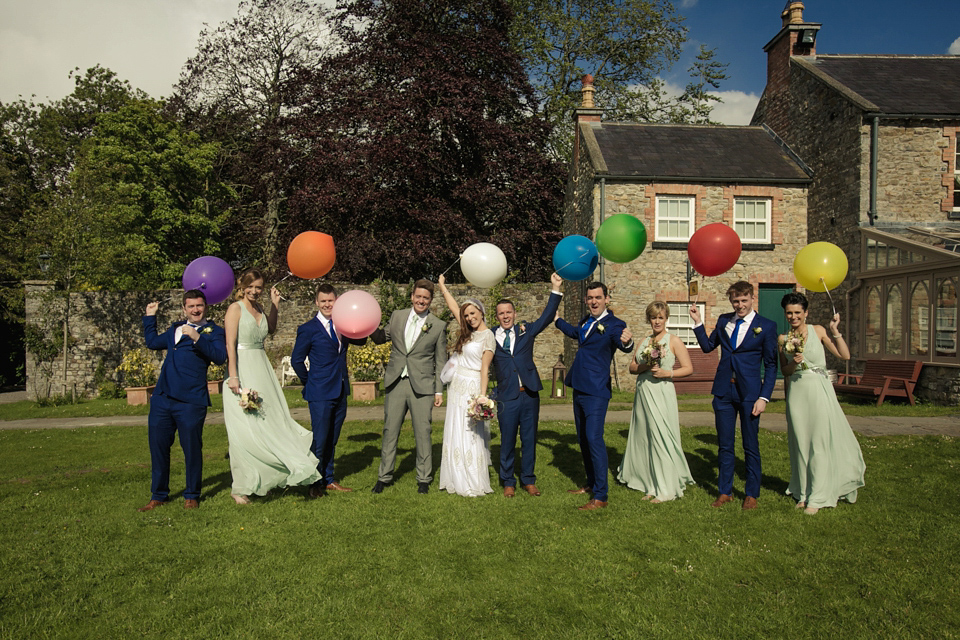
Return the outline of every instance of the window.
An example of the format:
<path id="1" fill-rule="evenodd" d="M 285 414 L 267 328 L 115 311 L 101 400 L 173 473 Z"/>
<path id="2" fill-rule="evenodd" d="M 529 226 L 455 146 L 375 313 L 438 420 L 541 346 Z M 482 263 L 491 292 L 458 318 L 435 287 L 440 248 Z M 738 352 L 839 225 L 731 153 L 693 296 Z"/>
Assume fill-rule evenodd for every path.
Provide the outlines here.
<path id="1" fill-rule="evenodd" d="M 694 197 L 680 197 L 667 196 L 657 197 L 656 208 L 656 241 L 672 241 L 687 242 L 692 234 L 694 226 Z"/>
<path id="2" fill-rule="evenodd" d="M 865 329 L 865 350 L 867 354 L 880 354 L 880 329 L 881 321 L 880 290 L 878 286 L 870 287 L 866 300 Z"/>
<path id="3" fill-rule="evenodd" d="M 670 314 L 667 325 L 667 329 L 670 333 L 679 337 L 687 347 L 698 347 L 698 342 L 693 332 L 694 323 L 689 314 L 690 303 L 686 302 L 679 303 L 668 303 Z M 705 312 L 705 305 L 699 302 L 697 306 L 702 319 Z"/>
<path id="4" fill-rule="evenodd" d="M 770 243 L 770 216 L 771 204 L 769 200 L 763 199 L 744 199 L 736 198 L 734 204 L 734 228 L 743 243 Z"/>
<path id="5" fill-rule="evenodd" d="M 926 281 L 920 281 L 913 284 L 910 307 L 910 355 L 929 355 L 929 289 Z"/>
<path id="6" fill-rule="evenodd" d="M 903 309 L 901 289 L 900 284 L 888 286 L 887 290 L 886 311 L 886 336 L 885 353 L 889 355 L 902 355 L 902 315 Z"/>
<path id="7" fill-rule="evenodd" d="M 955 147 L 956 151 L 954 161 L 954 173 L 953 196 L 953 211 L 960 212 L 960 134 L 959 132 L 955 139 Z"/>
<path id="8" fill-rule="evenodd" d="M 953 277 L 939 281 L 936 303 L 936 339 L 936 356 L 955 356 L 957 352 L 957 292 Z"/>

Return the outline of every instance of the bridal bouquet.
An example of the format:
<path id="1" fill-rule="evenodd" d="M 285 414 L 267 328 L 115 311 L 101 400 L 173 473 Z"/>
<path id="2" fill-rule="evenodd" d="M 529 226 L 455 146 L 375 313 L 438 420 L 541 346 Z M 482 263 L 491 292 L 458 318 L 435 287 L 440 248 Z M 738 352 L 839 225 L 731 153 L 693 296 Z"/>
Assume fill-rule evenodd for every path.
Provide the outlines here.
<path id="1" fill-rule="evenodd" d="M 483 395 L 472 395 L 467 404 L 467 410 L 466 414 L 468 418 L 484 421 L 491 419 L 494 413 L 495 404 L 493 400 Z"/>
<path id="2" fill-rule="evenodd" d="M 241 408 L 252 413 L 258 412 L 262 405 L 263 399 L 259 396 L 258 392 L 252 389 L 240 389 L 240 395 L 239 404 Z"/>
<path id="3" fill-rule="evenodd" d="M 639 356 L 646 365 L 650 367 L 657 366 L 659 367 L 664 353 L 665 346 L 652 340 L 640 351 Z"/>
<path id="4" fill-rule="evenodd" d="M 803 354 L 806 337 L 794 332 L 792 329 L 787 334 L 781 335 L 778 340 L 782 352 L 790 356 L 799 353 Z M 808 369 L 806 362 L 800 362 L 801 370 Z"/>

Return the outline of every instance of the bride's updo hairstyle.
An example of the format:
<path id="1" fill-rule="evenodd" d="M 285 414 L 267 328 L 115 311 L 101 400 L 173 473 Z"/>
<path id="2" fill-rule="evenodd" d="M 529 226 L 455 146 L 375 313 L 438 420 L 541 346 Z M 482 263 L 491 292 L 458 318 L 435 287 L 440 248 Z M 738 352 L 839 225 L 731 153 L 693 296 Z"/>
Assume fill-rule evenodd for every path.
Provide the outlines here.
<path id="1" fill-rule="evenodd" d="M 465 317 L 465 312 L 468 307 L 473 306 L 479 311 L 482 319 L 485 319 L 485 309 L 483 304 L 478 300 L 470 298 L 460 305 L 460 329 L 458 337 L 453 350 L 456 353 L 462 353 L 462 348 L 469 341 L 471 336 L 475 329 L 470 326 Z"/>
<path id="2" fill-rule="evenodd" d="M 244 289 L 249 286 L 258 279 L 265 281 L 263 274 L 259 269 L 251 268 L 242 273 L 237 280 L 237 286 L 234 295 L 234 300 L 237 301 L 242 300 Z"/>

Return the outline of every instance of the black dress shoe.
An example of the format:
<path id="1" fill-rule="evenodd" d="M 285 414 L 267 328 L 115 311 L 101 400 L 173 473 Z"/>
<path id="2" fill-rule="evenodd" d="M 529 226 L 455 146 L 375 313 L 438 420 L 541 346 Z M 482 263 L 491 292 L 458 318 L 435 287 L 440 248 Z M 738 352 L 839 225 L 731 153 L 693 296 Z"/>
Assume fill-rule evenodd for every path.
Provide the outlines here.
<path id="1" fill-rule="evenodd" d="M 372 489 L 372 493 L 376 494 L 380 494 L 383 490 L 388 484 L 378 480 Z"/>
<path id="2" fill-rule="evenodd" d="M 424 482 L 420 482 L 419 484 L 418 482 L 418 493 L 421 494 L 427 494 L 429 490 L 429 483 Z"/>

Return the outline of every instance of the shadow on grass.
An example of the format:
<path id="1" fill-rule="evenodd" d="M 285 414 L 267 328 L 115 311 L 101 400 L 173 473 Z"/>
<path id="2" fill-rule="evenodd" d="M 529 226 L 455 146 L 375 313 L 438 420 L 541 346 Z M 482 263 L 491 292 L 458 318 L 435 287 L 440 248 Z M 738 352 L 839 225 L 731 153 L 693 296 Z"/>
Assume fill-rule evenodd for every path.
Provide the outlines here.
<path id="1" fill-rule="evenodd" d="M 694 439 L 705 445 L 686 452 L 687 461 L 695 481 L 708 492 L 718 496 L 717 473 L 718 462 L 717 449 L 718 443 L 716 434 L 697 434 Z M 778 476 L 762 474 L 760 487 L 783 495 L 788 486 L 788 482 Z M 746 467 L 742 459 L 738 457 L 735 462 L 734 475 L 739 484 L 746 483 Z M 744 492 L 735 488 L 734 495 L 741 499 L 745 496 Z"/>
<path id="2" fill-rule="evenodd" d="M 557 431 L 541 429 L 538 433 L 537 444 L 550 450 L 553 455 L 552 460 L 547 465 L 555 468 L 563 475 L 570 479 L 575 487 L 585 486 L 586 479 L 576 433 L 561 433 Z"/>

